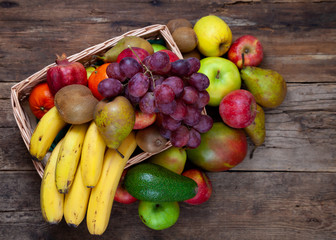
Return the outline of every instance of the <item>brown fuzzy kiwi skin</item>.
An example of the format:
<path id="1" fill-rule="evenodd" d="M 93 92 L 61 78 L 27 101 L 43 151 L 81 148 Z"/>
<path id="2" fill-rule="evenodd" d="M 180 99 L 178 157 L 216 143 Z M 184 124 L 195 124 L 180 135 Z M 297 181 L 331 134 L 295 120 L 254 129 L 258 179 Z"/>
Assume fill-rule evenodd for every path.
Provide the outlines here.
<path id="1" fill-rule="evenodd" d="M 188 20 L 184 18 L 176 18 L 178 19 L 173 19 L 168 22 L 167 25 L 168 28 L 171 34 L 178 28 L 181 27 L 186 27 L 193 28 L 193 27 L 192 23 Z"/>
<path id="2" fill-rule="evenodd" d="M 144 129 L 138 130 L 136 134 L 136 142 L 140 149 L 141 149 L 145 152 L 153 153 L 157 153 L 163 149 L 165 147 L 168 140 L 163 137 L 160 133 L 159 129 L 156 125 L 152 125 Z"/>
<path id="3" fill-rule="evenodd" d="M 179 49 L 182 53 L 186 53 L 191 51 L 195 49 L 198 43 L 198 41 L 197 36 L 195 32 L 192 28 L 184 27 L 179 27 L 174 31 L 172 35 L 174 40 L 177 45 Z"/>
<path id="4" fill-rule="evenodd" d="M 192 57 L 194 57 L 200 60 L 201 60 L 202 57 L 198 49 L 196 47 L 195 49 L 189 52 L 185 53 L 183 53 L 183 58 L 186 59 Z"/>
<path id="5" fill-rule="evenodd" d="M 73 124 L 80 124 L 88 122 L 93 119 L 93 112 L 95 107 L 99 102 L 93 95 L 90 89 L 84 85 L 76 84 L 72 84 L 74 85 L 69 85 L 62 88 L 56 93 L 54 100 L 55 105 L 63 120 L 68 123 Z"/>

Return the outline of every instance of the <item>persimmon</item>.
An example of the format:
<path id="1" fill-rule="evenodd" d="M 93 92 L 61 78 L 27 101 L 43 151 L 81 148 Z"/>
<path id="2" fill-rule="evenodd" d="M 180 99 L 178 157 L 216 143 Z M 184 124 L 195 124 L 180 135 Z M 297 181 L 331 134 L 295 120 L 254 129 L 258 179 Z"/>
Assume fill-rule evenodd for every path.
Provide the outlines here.
<path id="1" fill-rule="evenodd" d="M 109 77 L 106 72 L 106 70 L 107 66 L 111 63 L 104 63 L 104 64 L 95 69 L 96 70 L 92 72 L 88 80 L 88 86 L 92 92 L 95 97 L 99 100 L 102 100 L 104 97 L 99 93 L 98 88 L 98 84 L 103 80 Z"/>
<path id="2" fill-rule="evenodd" d="M 30 94 L 29 99 L 28 98 L 30 108 L 33 114 L 39 119 L 41 119 L 46 112 L 53 107 L 54 107 L 54 97 L 50 90 L 48 85 L 47 82 L 42 82 L 35 86 Z"/>

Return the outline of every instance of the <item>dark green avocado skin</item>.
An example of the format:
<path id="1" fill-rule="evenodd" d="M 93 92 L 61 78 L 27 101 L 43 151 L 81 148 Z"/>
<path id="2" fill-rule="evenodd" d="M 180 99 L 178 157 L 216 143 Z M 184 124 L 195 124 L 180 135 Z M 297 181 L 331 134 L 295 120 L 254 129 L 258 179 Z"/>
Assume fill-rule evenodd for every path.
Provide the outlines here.
<path id="1" fill-rule="evenodd" d="M 140 163 L 129 169 L 125 177 L 124 181 L 124 185 L 126 189 L 131 195 L 139 200 L 157 202 L 169 202 L 182 201 L 193 198 L 197 192 L 197 183 L 193 180 L 189 178 L 171 171 L 159 165 L 151 163 Z"/>

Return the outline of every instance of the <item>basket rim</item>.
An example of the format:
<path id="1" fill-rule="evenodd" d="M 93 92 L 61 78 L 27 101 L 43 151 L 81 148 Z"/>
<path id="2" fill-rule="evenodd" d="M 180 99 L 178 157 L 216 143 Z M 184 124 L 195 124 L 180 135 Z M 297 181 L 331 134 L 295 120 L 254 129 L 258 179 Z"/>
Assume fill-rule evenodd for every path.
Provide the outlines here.
<path id="1" fill-rule="evenodd" d="M 29 150 L 30 139 L 33 131 L 27 115 L 24 111 L 21 105 L 22 98 L 19 94 L 26 88 L 32 87 L 46 79 L 46 75 L 49 68 L 56 66 L 56 62 L 48 65 L 21 81 L 15 84 L 11 88 L 11 103 L 13 114 L 26 148 Z M 167 48 L 171 50 L 181 59 L 183 58 L 182 54 L 174 41 L 172 36 L 166 25 L 158 24 L 154 24 L 141 28 L 130 30 L 121 35 L 109 39 L 101 43 L 89 47 L 66 58 L 71 62 L 79 61 L 90 55 L 91 56 L 99 52 L 112 47 L 121 39 L 126 36 L 137 36 L 142 37 L 154 33 L 160 33 L 167 43 Z M 128 160 L 125 168 L 130 166 L 139 162 L 139 158 L 144 160 L 156 154 L 144 152 Z M 42 163 L 35 161 L 32 157 L 32 162 L 40 177 L 43 178 L 44 167 Z M 165 147 L 160 152 L 165 150 L 172 146 L 169 140 Z"/>

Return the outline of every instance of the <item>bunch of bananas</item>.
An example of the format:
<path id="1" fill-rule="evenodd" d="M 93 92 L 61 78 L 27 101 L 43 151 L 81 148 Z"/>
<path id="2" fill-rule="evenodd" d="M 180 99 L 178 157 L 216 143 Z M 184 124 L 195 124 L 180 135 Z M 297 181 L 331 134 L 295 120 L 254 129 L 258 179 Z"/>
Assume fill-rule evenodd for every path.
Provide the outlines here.
<path id="1" fill-rule="evenodd" d="M 63 219 L 63 215 L 68 225 L 76 227 L 81 223 L 86 215 L 87 227 L 90 233 L 94 235 L 100 235 L 104 233 L 109 222 L 114 196 L 126 163 L 136 148 L 135 134 L 133 132 L 125 139 L 117 150 L 125 157 L 122 157 L 116 150 L 107 148 L 103 139 L 99 133 L 94 121 L 85 124 L 71 125 L 65 136 L 58 143 L 50 155 L 45 166 L 44 173 L 41 184 L 40 197 L 41 208 L 43 217 L 47 222 L 54 224 L 58 223 Z M 40 161 L 45 157 L 52 143 L 60 130 L 68 124 L 63 121 L 55 106 L 42 117 L 34 131 L 31 138 L 29 151 L 35 160 Z"/>

